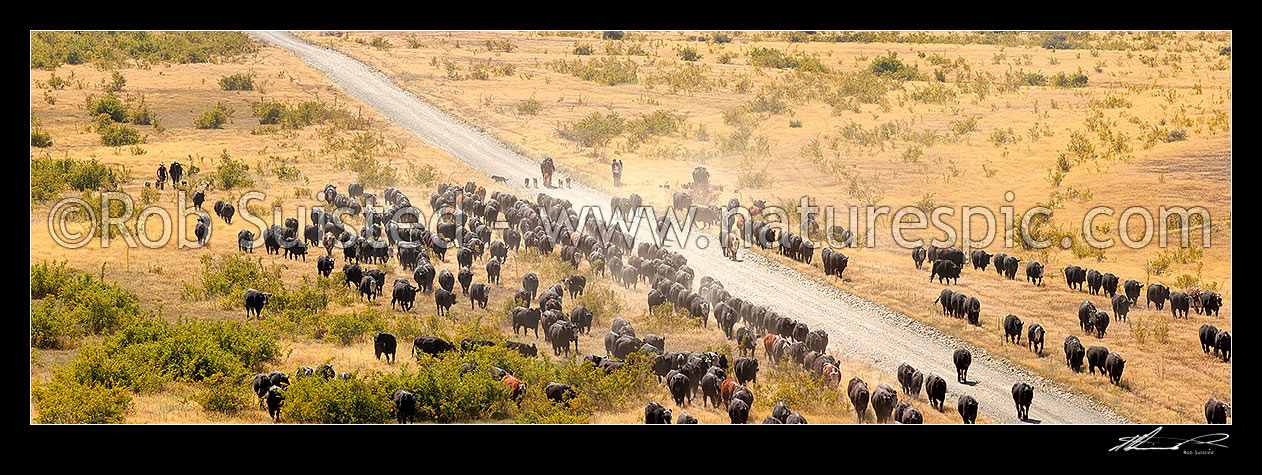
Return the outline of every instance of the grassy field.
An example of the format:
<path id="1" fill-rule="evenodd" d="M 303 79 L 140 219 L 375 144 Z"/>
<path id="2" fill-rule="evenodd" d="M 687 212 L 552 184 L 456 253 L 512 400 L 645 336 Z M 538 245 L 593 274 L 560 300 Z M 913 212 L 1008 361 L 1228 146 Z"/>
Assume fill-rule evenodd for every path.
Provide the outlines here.
<path id="1" fill-rule="evenodd" d="M 964 271 L 958 290 L 980 298 L 984 310 L 980 328 L 942 318 L 932 303 L 942 286 L 913 284 L 924 276 L 890 237 L 890 215 L 878 219 L 876 229 L 856 229 L 857 236 L 877 235 L 876 248 L 846 250 L 852 260 L 840 287 L 954 334 L 1089 396 L 1132 420 L 1158 423 L 1200 421 L 1206 399 L 1231 400 L 1231 367 L 1200 352 L 1196 331 L 1204 321 L 1230 331 L 1233 295 L 1231 264 L 1231 36 L 1221 32 L 1100 32 L 1057 39 L 1041 33 L 988 35 L 942 34 L 879 36 L 863 42 L 843 35 L 763 32 L 625 32 L 618 40 L 597 32 L 307 32 L 302 36 L 363 60 L 439 106 L 491 132 L 533 156 L 552 155 L 561 169 L 613 194 L 639 193 L 651 204 L 666 205 L 697 165 L 705 165 L 722 191 L 714 201 L 763 199 L 790 209 L 804 195 L 817 205 L 838 207 L 836 223 L 846 227 L 846 206 L 880 205 L 955 208 L 945 221 L 959 223 L 962 206 L 1013 207 L 1017 214 L 1040 204 L 1055 210 L 1051 219 L 1033 229 L 1040 236 L 1072 239 L 1070 249 L 1004 248 L 1002 236 L 988 245 L 978 233 L 956 244 L 1006 253 L 1047 266 L 1045 288 L 999 278 L 990 272 Z M 1222 316 L 1173 320 L 1167 313 L 1140 306 L 1098 342 L 1129 361 L 1121 386 L 1067 370 L 1058 356 L 1064 336 L 1077 333 L 1076 308 L 1084 299 L 1108 309 L 1105 298 L 1067 290 L 1060 270 L 1069 263 L 1184 291 L 1189 285 L 1215 289 L 1225 298 Z M 1212 222 L 1192 222 L 1192 246 L 1181 247 L 1173 230 L 1169 247 L 1159 248 L 1157 239 L 1134 250 L 1121 244 L 1119 217 L 1130 206 L 1142 206 L 1156 216 L 1159 206 L 1204 206 Z M 1042 358 L 1002 340 L 999 324 L 1008 312 L 1048 329 L 1048 346 Z M 1085 246 L 1081 220 L 1093 206 L 1109 206 L 1117 212 L 1089 223 L 1096 237 L 1116 242 L 1102 251 Z M 611 157 L 625 160 L 624 186 L 615 188 L 608 171 Z M 1128 219 L 1129 238 L 1140 239 L 1141 216 Z M 910 231 L 907 238 L 947 237 L 931 231 Z M 1198 240 L 1204 226 L 1211 226 L 1211 243 Z"/>
<path id="2" fill-rule="evenodd" d="M 283 216 L 306 215 L 301 210 L 321 204 L 311 196 L 329 182 L 344 190 L 346 183 L 394 174 L 393 185 L 414 197 L 425 197 L 438 182 L 491 184 L 491 180 L 393 126 L 338 91 L 322 75 L 286 51 L 257 44 L 256 51 L 218 62 L 129 65 L 73 64 L 31 71 L 31 109 L 40 129 L 51 137 L 51 147 L 31 147 L 32 160 L 93 159 L 126 172 L 117 187 L 139 203 L 148 198 L 187 224 L 189 241 L 195 213 L 179 214 L 175 189 L 145 193 L 157 163 L 178 161 L 201 169 L 188 178 L 193 184 L 213 183 L 205 209 L 218 199 L 232 199 L 251 189 L 267 193 L 260 205 L 283 207 Z M 229 225 L 214 217 L 214 235 L 205 247 L 183 250 L 172 243 L 158 249 L 128 248 L 117 240 L 104 250 L 96 240 L 81 249 L 67 250 L 54 243 L 47 226 L 52 200 L 33 199 L 30 230 L 32 267 L 48 261 L 64 261 L 68 267 L 100 275 L 137 295 L 141 310 L 157 312 L 172 323 L 183 319 L 242 322 L 251 327 L 269 328 L 282 319 L 265 309 L 262 321 L 246 320 L 236 296 L 188 297 L 181 292 L 187 285 L 196 286 L 204 276 L 203 256 L 217 260 L 236 253 L 236 231 L 252 226 L 239 216 Z M 449 319 L 433 317 L 432 297 L 421 294 L 411 314 L 388 309 L 388 298 L 367 304 L 346 290 L 330 290 L 329 316 L 380 312 L 397 327 L 453 336 L 511 331 L 505 303 L 525 272 L 536 271 L 549 283 L 567 271 L 556 258 L 511 257 L 487 310 L 470 310 L 462 296 Z M 633 322 L 638 332 L 666 335 L 670 351 L 719 349 L 728 343 L 716 328 L 701 329 L 688 322 L 662 322 L 645 316 L 645 291 L 628 291 L 592 276 L 588 296 L 610 312 L 597 313 L 592 335 L 580 338 L 580 353 L 603 354 L 602 334 L 615 315 Z M 201 383 L 176 381 L 131 396 L 135 407 L 124 419 L 130 423 L 268 423 L 266 412 L 253 409 L 228 414 L 206 410 L 190 399 L 202 390 Z M 372 356 L 370 336 L 352 336 L 346 344 L 321 331 L 319 336 L 297 332 L 282 333 L 280 357 L 265 369 L 286 371 L 329 362 L 337 371 L 394 370 Z M 156 123 L 133 125 L 145 140 L 134 146 L 105 146 L 86 104 L 113 91 L 133 112 L 146 109 L 158 118 Z M 644 394 L 631 394 L 627 400 L 598 406 L 589 420 L 596 423 L 632 423 L 642 420 L 644 403 L 655 399 L 680 414 L 663 386 L 653 386 Z M 99 344 L 105 337 L 91 334 L 69 343 L 66 349 L 32 349 L 32 387 L 46 384 L 56 370 L 74 362 L 83 348 Z M 264 125 L 251 113 L 258 102 L 282 102 L 294 107 L 310 100 L 325 118 L 298 128 Z M 750 420 L 761 421 L 778 397 L 795 397 L 794 384 L 802 381 L 792 370 L 773 371 L 765 359 L 761 365 L 765 382 L 753 387 L 757 399 Z M 318 249 L 312 248 L 308 261 L 285 260 L 257 249 L 251 257 L 267 270 L 279 265 L 284 287 L 292 290 L 313 281 Z M 856 418 L 846 402 L 827 404 L 829 397 L 811 397 L 794 406 L 812 422 L 853 423 Z M 856 361 L 842 360 L 843 379 L 858 375 L 873 388 L 882 382 L 896 386 L 894 377 Z M 219 129 L 197 128 L 198 119 L 221 104 L 233 114 Z M 238 161 L 250 168 L 235 178 L 253 180 L 254 185 L 225 188 L 222 171 Z M 953 407 L 942 413 L 929 409 L 922 396 L 913 403 L 930 423 L 957 422 Z M 219 80 L 241 74 L 251 76 L 252 91 L 225 91 Z M 703 423 L 727 422 L 725 411 L 690 407 L 686 409 Z M 387 280 L 412 274 L 387 263 Z M 151 218 L 145 234 L 158 238 L 157 218 Z M 58 189 L 53 196 L 83 196 L 76 190 Z M 549 351 L 534 337 L 508 337 L 513 340 L 540 343 L 541 352 Z M 512 422 L 511 412 L 482 422 Z M 454 257 L 440 266 L 456 271 Z M 485 279 L 480 263 L 475 264 L 478 280 Z M 412 347 L 407 341 L 400 343 L 401 354 Z M 84 223 L 77 221 L 70 229 L 83 231 Z M 39 413 L 32 399 L 31 422 Z M 381 186 L 368 186 L 370 192 L 380 193 Z M 578 270 L 591 274 L 586 263 Z"/>

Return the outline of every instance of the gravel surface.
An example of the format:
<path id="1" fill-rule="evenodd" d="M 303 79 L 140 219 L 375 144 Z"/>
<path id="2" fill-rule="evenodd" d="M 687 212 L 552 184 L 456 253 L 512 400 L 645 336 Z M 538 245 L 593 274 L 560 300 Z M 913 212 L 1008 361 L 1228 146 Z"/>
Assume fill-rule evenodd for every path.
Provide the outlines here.
<path id="1" fill-rule="evenodd" d="M 915 320 L 765 258 L 757 253 L 742 251 L 738 262 L 724 258 L 716 245 L 702 250 L 692 243 L 682 250 L 673 241 L 671 248 L 682 253 L 699 276 L 708 275 L 720 280 L 729 292 L 828 333 L 830 352 L 868 363 L 893 375 L 899 363 L 906 362 L 926 374 L 937 374 L 949 382 L 945 410 L 955 412 L 955 398 L 966 393 L 978 400 L 982 414 L 1000 423 L 1019 423 L 1010 390 L 1018 380 L 1032 385 L 1036 391 L 1027 423 L 1056 423 L 1089 424 L 1130 422 L 1107 408 L 1009 362 Z M 523 177 L 539 177 L 539 164 L 511 150 L 495 138 L 434 107 L 416 94 L 404 90 L 383 74 L 354 59 L 283 32 L 251 32 L 261 40 L 293 51 L 309 64 L 325 73 L 332 81 L 400 127 L 484 173 L 504 176 L 520 197 L 537 191 L 517 189 Z M 548 189 L 546 194 L 571 201 L 577 211 L 584 205 L 597 206 L 607 212 L 611 196 L 574 181 L 572 189 Z M 967 348 L 975 355 L 968 373 L 970 384 L 956 383 L 952 354 L 959 347 Z M 1052 359 L 1060 356 L 1060 342 L 1049 342 L 1047 349 Z M 650 239 L 649 226 L 641 226 L 636 240 Z M 716 237 L 707 236 L 712 244 Z M 554 177 L 566 178 L 558 172 Z"/>

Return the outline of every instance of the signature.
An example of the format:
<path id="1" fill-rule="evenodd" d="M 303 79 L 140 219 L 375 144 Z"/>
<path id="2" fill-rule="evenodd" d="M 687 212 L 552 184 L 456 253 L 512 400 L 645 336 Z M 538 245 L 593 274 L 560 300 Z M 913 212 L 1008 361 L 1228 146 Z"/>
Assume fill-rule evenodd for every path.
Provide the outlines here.
<path id="1" fill-rule="evenodd" d="M 1181 439 L 1169 437 L 1156 437 L 1163 427 L 1158 427 L 1148 434 L 1118 438 L 1122 443 L 1110 449 L 1110 452 L 1118 451 L 1145 450 L 1168 450 L 1173 451 L 1182 449 L 1184 445 L 1191 444 L 1195 446 L 1204 446 L 1228 448 L 1218 443 L 1227 439 L 1229 435 L 1225 433 L 1208 434 L 1188 439 Z M 1169 444 L 1164 446 L 1159 444 Z"/>

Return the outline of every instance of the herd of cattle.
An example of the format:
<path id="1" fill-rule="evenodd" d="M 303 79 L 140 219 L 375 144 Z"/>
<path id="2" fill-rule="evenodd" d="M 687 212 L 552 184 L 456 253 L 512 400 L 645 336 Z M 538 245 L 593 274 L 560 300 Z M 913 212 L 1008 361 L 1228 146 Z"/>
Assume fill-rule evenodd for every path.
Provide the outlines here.
<path id="1" fill-rule="evenodd" d="M 1126 321 L 1130 309 L 1138 303 L 1143 284 L 1133 279 L 1122 281 L 1118 276 L 1069 264 L 1064 270 L 1065 279 L 1070 289 L 1083 290 L 1084 282 L 1090 295 L 1104 294 L 1111 298 L 1113 317 L 1086 299 L 1079 305 L 1078 316 L 1081 330 L 1100 339 L 1104 338 L 1111 320 Z M 1189 306 L 1199 313 L 1217 316 L 1222 306 L 1222 297 L 1214 291 L 1189 288 L 1187 292 L 1173 291 L 1159 283 L 1150 283 L 1146 290 L 1146 305 L 1161 310 L 1168 300 L 1173 316 L 1186 318 Z M 1067 366 L 1079 373 L 1085 356 L 1090 374 L 1098 368 L 1115 384 L 1119 384 L 1126 362 L 1123 357 L 1103 346 L 1091 346 L 1085 349 L 1077 336 L 1071 335 L 1065 339 L 1064 348 Z M 930 246 L 928 250 L 918 247 L 912 250 L 913 263 L 920 269 L 926 260 L 932 261 L 931 280 L 958 279 L 960 270 L 965 266 L 964 253 L 961 249 Z M 971 324 L 980 325 L 980 300 L 946 287 L 933 302 L 941 304 L 943 314 L 958 318 L 967 317 Z M 1014 279 L 1021 259 L 1002 253 L 992 255 L 982 250 L 973 250 L 969 259 L 976 270 L 985 270 L 993 262 L 998 275 Z M 1198 331 L 1203 351 L 1207 354 L 1211 352 L 1225 362 L 1229 360 L 1231 335 L 1206 322 Z M 1024 323 L 1017 315 L 1009 314 L 1002 320 L 1005 342 L 1020 343 Z M 1035 323 L 1027 328 L 1027 347 L 1041 356 L 1046 331 L 1042 325 Z M 1026 281 L 1039 286 L 1043 284 L 1044 266 L 1035 260 L 1025 265 Z M 1231 409 L 1212 397 L 1206 405 L 1206 419 L 1211 423 L 1221 420 L 1217 415 Z M 961 360 L 958 352 L 955 360 L 958 368 Z M 1014 399 L 1018 395 L 1014 387 Z"/>
<path id="2" fill-rule="evenodd" d="M 787 359 L 805 368 L 822 383 L 836 389 L 842 380 L 836 358 L 825 353 L 828 335 L 753 302 L 730 294 L 719 281 L 703 275 L 696 292 L 692 290 L 695 274 L 684 256 L 646 241 L 634 246 L 634 238 L 592 215 L 581 224 L 571 202 L 539 193 L 533 202 L 505 192 L 490 192 L 470 181 L 464 187 L 440 183 L 428 202 L 440 219 L 433 232 L 420 222 L 421 214 L 402 191 L 387 187 L 382 194 L 386 207 L 378 212 L 377 197 L 353 182 L 343 195 L 330 183 L 318 196 L 340 211 L 365 217 L 358 234 L 335 214 L 316 206 L 299 240 L 299 220 L 291 217 L 262 231 L 266 252 L 304 261 L 310 245 L 326 248 L 316 261 L 318 274 L 328 277 L 334 269 L 333 248 L 342 248 L 344 282 L 370 301 L 382 294 L 386 277 L 380 269 L 360 267 L 396 258 L 417 285 L 402 277 L 393 281 L 391 305 L 410 312 L 418 292 L 433 294 L 437 313 L 444 316 L 456 302 L 455 282 L 474 307 L 486 308 L 491 284 L 496 284 L 510 250 L 551 255 L 559 245 L 561 259 L 577 267 L 585 259 L 596 273 L 634 290 L 641 281 L 649 285 L 647 298 L 650 308 L 667 304 L 707 325 L 710 315 L 743 355 L 731 365 L 737 379 L 727 378 L 728 363 L 722 355 L 665 351 L 663 338 L 648 334 L 642 341 L 620 317 L 605 336 L 606 358 L 590 355 L 586 358 L 607 372 L 617 369 L 631 352 L 652 355 L 656 375 L 664 380 L 678 406 L 690 401 L 700 387 L 704 402 L 725 405 L 733 422 L 745 422 L 753 397 L 744 382 L 756 380 L 757 360 L 751 357 L 760 340 L 769 359 L 777 366 Z M 528 272 L 513 297 L 517 305 L 510 313 L 514 334 L 531 330 L 561 356 L 577 351 L 579 335 L 591 333 L 592 312 L 580 304 L 563 313 L 564 294 L 574 298 L 583 293 L 587 278 L 577 273 L 539 293 L 539 276 Z M 693 206 L 687 193 L 675 193 L 675 209 L 695 209 L 700 222 L 718 222 L 725 229 L 747 229 L 744 238 L 810 265 L 815 248 L 812 242 L 754 217 L 746 228 L 742 214 Z M 856 377 L 845 388 L 862 422 L 869 401 L 879 421 L 920 422 L 923 417 L 884 383 L 869 394 L 866 383 Z M 1071 289 L 1086 283 L 1092 295 L 1103 292 L 1113 298 L 1114 315 L 1122 321 L 1139 296 L 1140 283 L 1132 279 L 1120 284 L 1117 276 L 1071 265 L 1064 272 Z M 1217 315 L 1223 299 L 1213 291 L 1172 292 L 1159 283 L 1148 285 L 1147 302 L 1160 310 L 1168 299 L 1176 316 L 1190 307 Z M 1078 371 L 1085 355 L 1092 373 L 1098 368 L 1117 384 L 1126 360 L 1099 345 L 1084 349 L 1076 336 L 1065 339 L 1066 364 Z M 917 269 L 927 260 L 932 263 L 930 279 L 957 281 L 966 261 L 962 249 L 929 247 L 912 250 Z M 946 288 L 936 301 L 944 313 L 979 324 L 980 300 Z M 1014 256 L 974 250 L 969 258 L 975 269 L 985 270 L 992 262 L 999 275 L 1014 279 L 1020 260 Z M 1231 335 L 1206 323 L 1199 332 L 1203 348 L 1227 361 Z M 1103 339 L 1110 317 L 1086 300 L 1078 310 L 1083 330 Z M 826 247 L 820 255 L 825 274 L 841 277 L 849 259 L 840 252 Z M 413 352 L 436 354 L 456 347 L 435 337 L 416 336 Z M 931 405 L 941 410 L 946 382 L 932 373 L 925 382 Z M 1012 389 L 1019 416 L 1025 419 L 1034 389 L 1019 382 Z M 250 288 L 244 297 L 247 314 L 259 315 L 271 295 Z M 1003 321 L 1005 338 L 1019 344 L 1024 322 L 1010 314 Z M 1037 322 L 1027 328 L 1027 346 L 1041 355 L 1045 331 Z M 966 423 L 976 420 L 977 400 L 964 394 L 959 399 L 959 413 Z M 611 207 L 627 215 L 644 201 L 634 193 L 626 198 L 613 197 Z M 446 252 L 455 247 L 459 271 L 435 270 L 431 258 L 446 262 Z M 1043 264 L 1029 261 L 1025 267 L 1027 281 L 1042 286 Z M 379 354 L 393 355 L 394 335 L 380 334 L 374 339 Z M 903 387 L 905 394 L 918 396 L 921 375 L 912 368 Z M 646 420 L 669 421 L 670 415 L 655 402 L 646 407 Z M 238 249 L 252 253 L 256 236 L 247 229 L 238 233 Z M 473 264 L 489 253 L 485 266 L 487 283 L 474 282 Z M 517 394 L 524 394 L 524 384 L 507 372 L 498 375 Z M 235 211 L 229 203 L 216 202 L 215 213 L 229 223 Z M 852 232 L 835 225 L 829 232 L 834 240 L 849 244 Z M 507 343 L 529 357 L 538 354 L 535 344 Z M 971 356 L 962 359 L 958 351 L 955 358 L 962 382 Z M 395 394 L 395 407 L 407 414 L 408 394 Z M 196 232 L 203 240 L 209 218 L 203 215 Z M 766 204 L 756 199 L 748 210 L 756 217 Z M 493 240 L 492 226 L 507 222 L 498 240 Z M 659 233 L 667 233 L 666 215 L 659 218 Z M 271 384 L 259 395 L 271 404 Z M 732 197 L 727 210 L 739 209 L 741 203 Z M 808 233 L 820 230 L 810 216 Z M 206 199 L 199 190 L 195 206 Z M 788 417 L 767 419 L 787 423 Z"/>

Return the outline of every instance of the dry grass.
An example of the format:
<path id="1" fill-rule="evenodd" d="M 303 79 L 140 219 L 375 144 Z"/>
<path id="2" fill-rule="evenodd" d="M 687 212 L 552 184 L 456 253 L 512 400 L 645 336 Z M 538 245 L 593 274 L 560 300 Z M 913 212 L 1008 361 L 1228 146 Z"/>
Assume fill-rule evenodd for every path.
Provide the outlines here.
<path id="1" fill-rule="evenodd" d="M 298 208 L 321 204 L 309 198 L 292 196 L 295 185 L 316 191 L 329 181 L 343 189 L 350 180 L 318 152 L 323 144 L 317 126 L 275 134 L 251 134 L 258 120 L 249 116 L 249 103 L 260 99 L 259 92 L 225 92 L 216 85 L 214 79 L 248 69 L 255 72 L 268 100 L 295 101 L 317 98 L 357 111 L 361 106 L 343 96 L 318 72 L 283 50 L 266 46 L 240 63 L 157 66 L 152 69 L 124 69 L 127 85 L 124 94 L 142 94 L 165 128 L 139 127 L 148 137 L 142 156 L 98 144 L 97 135 L 84 129 L 89 120 L 80 107 L 87 95 L 101 92 L 93 85 L 110 74 L 86 66 L 58 68 L 61 77 L 72 73 L 86 85 L 58 90 L 56 105 L 47 104 L 33 79 L 43 79 L 43 72 L 32 71 L 31 106 L 57 144 L 48 151 L 56 157 L 93 158 L 132 169 L 134 178 L 121 189 L 137 199 L 158 161 L 187 163 L 190 155 L 209 158 L 192 162 L 206 175 L 214 171 L 222 149 L 253 167 L 271 155 L 290 157 L 303 174 L 297 183 L 251 172 L 270 204 L 275 197 L 283 198 L 284 216 L 296 216 Z M 168 318 L 245 320 L 239 308 L 223 309 L 217 301 L 180 300 L 181 282 L 197 280 L 202 256 L 235 253 L 235 232 L 251 225 L 239 216 L 230 226 L 215 218 L 215 234 L 206 248 L 177 250 L 174 243 L 159 249 L 128 249 L 117 242 L 103 250 L 96 242 L 75 251 L 56 246 L 47 231 L 48 203 L 31 206 L 31 265 L 47 260 L 65 260 L 70 267 L 103 273 L 140 296 L 142 309 L 157 309 Z M 460 328 L 480 321 L 508 334 L 512 327 L 501 309 L 526 272 L 562 266 L 555 259 L 541 260 L 515 255 L 503 269 L 503 284 L 493 287 L 489 310 L 470 310 L 462 296 L 448 319 L 433 318 L 432 296 L 420 295 L 413 313 L 390 312 L 397 318 L 415 318 L 423 329 L 453 334 Z M 208 413 L 187 398 L 198 389 L 186 383 L 171 383 L 160 392 L 134 395 L 135 410 L 126 420 L 132 423 L 267 423 L 265 411 L 249 410 L 231 415 Z M 338 372 L 390 368 L 372 357 L 371 341 L 365 336 L 349 345 L 294 336 L 280 343 L 285 350 L 274 368 L 288 373 L 300 366 L 314 367 L 329 360 Z M 447 182 L 464 183 L 467 179 L 490 185 L 492 181 L 385 121 L 369 109 L 362 112 L 390 143 L 402 143 L 402 151 L 382 157 L 403 174 L 408 163 L 439 167 Z M 715 347 L 728 343 L 715 327 L 674 332 L 654 328 L 643 319 L 645 291 L 630 292 L 593 278 L 588 288 L 609 287 L 624 310 L 621 315 L 634 323 L 640 332 L 666 334 L 670 351 Z M 72 361 L 77 350 L 33 351 L 31 370 L 34 385 L 49 379 L 52 369 Z M 295 288 L 303 275 L 314 275 L 316 249 L 312 249 L 309 261 L 288 261 L 257 249 L 252 258 L 287 266 L 282 275 L 286 287 Z M 191 122 L 197 113 L 222 101 L 236 109 L 235 121 L 220 130 L 196 130 Z M 592 335 L 580 338 L 580 353 L 603 354 L 603 333 L 614 316 L 596 314 Z M 844 379 L 858 374 L 872 386 L 895 378 L 858 362 L 842 360 Z M 802 411 L 811 422 L 854 422 L 849 409 Z M 629 414 L 642 413 L 643 401 L 596 416 L 593 422 L 636 422 Z M 371 304 L 353 300 L 350 305 L 331 304 L 329 313 L 341 313 L 388 306 L 388 296 Z M 917 403 L 929 422 L 956 422 L 951 411 L 940 415 Z M 175 215 L 175 191 L 163 190 L 157 203 Z M 431 189 L 405 183 L 397 186 L 412 197 L 426 197 Z M 694 414 L 704 422 L 727 420 L 716 411 L 697 410 Z M 540 351 L 553 358 L 534 336 L 509 337 L 517 341 L 540 343 Z M 206 207 L 229 193 L 211 191 Z M 395 262 L 387 280 L 404 275 Z M 454 256 L 439 265 L 455 271 Z M 403 342 L 400 349 L 403 363 L 411 343 Z M 478 280 L 486 279 L 478 262 L 475 270 Z M 658 401 L 669 399 L 663 387 Z M 87 337 L 79 345 L 96 341 Z"/>
<path id="2" fill-rule="evenodd" d="M 1063 337 L 1076 332 L 1075 306 L 1088 297 L 1100 307 L 1105 299 L 1067 291 L 1059 271 L 1069 262 L 1145 282 L 1145 263 L 1157 257 L 1156 243 L 1135 251 L 1118 245 L 1106 251 L 1102 263 L 1057 248 L 1043 254 L 1001 248 L 1001 240 L 987 248 L 1046 264 L 1047 283 L 1044 288 L 966 270 L 959 289 L 982 300 L 984 325 L 977 328 L 939 317 L 930 304 L 942 286 L 917 284 L 924 275 L 890 239 L 888 217 L 878 223 L 878 248 L 846 251 L 852 258 L 841 287 L 959 336 L 1085 394 L 1138 422 L 1196 422 L 1205 399 L 1231 397 L 1231 368 L 1200 353 L 1195 331 L 1205 320 L 1230 331 L 1233 294 L 1230 170 L 1231 132 L 1211 123 L 1231 116 L 1231 59 L 1217 52 L 1231 37 L 1202 39 L 1193 31 L 1158 40 L 1153 51 L 1138 36 L 1127 39 L 1139 50 L 1060 50 L 982 45 L 854 43 L 786 43 L 756 34 L 739 35 L 729 45 L 686 41 L 691 32 L 649 32 L 641 39 L 618 42 L 643 45 L 649 56 L 629 56 L 641 64 L 640 77 L 669 68 L 678 46 L 693 45 L 702 53 L 707 78 L 724 83 L 708 91 L 674 93 L 640 84 L 606 86 L 547 68 L 554 59 L 573 60 L 574 41 L 592 44 L 598 58 L 605 51 L 599 39 L 555 36 L 544 33 L 432 32 L 417 34 L 421 47 L 381 50 L 355 43 L 355 37 L 387 36 L 395 45 L 397 33 L 361 32 L 338 38 L 304 35 L 365 61 L 439 105 L 533 154 L 549 154 L 560 167 L 598 187 L 620 195 L 637 192 L 654 205 L 664 206 L 698 163 L 709 167 L 712 183 L 726 186 L 717 201 L 724 203 L 748 168 L 739 155 L 719 154 L 714 139 L 732 131 L 722 114 L 753 100 L 762 89 L 792 93 L 776 83 L 786 73 L 747 65 L 745 51 L 756 46 L 814 54 L 829 68 L 849 73 L 866 67 L 870 59 L 893 52 L 932 79 L 934 54 L 951 61 L 963 58 L 973 75 L 989 72 L 1000 83 L 1007 71 L 1088 73 L 1088 88 L 1027 87 L 1005 92 L 993 86 L 984 97 L 961 88 L 952 70 L 945 75 L 956 100 L 928 104 L 905 97 L 930 83 L 910 82 L 886 95 L 887 105 L 867 104 L 838 112 L 820 101 L 784 100 L 792 114 L 773 115 L 752 128 L 753 134 L 771 137 L 770 187 L 740 189 L 743 202 L 762 197 L 773 203 L 809 194 L 820 205 L 859 205 L 842 180 L 800 153 L 813 139 L 824 139 L 824 154 L 873 185 L 892 208 L 915 203 L 930 191 L 939 206 L 1014 206 L 1018 213 L 1069 189 L 1090 193 L 1090 199 L 1066 199 L 1051 222 L 1076 233 L 1087 208 L 1103 204 L 1119 210 L 1132 206 L 1204 205 L 1215 217 L 1213 243 L 1200 261 L 1181 264 L 1149 280 L 1172 286 L 1177 275 L 1189 274 L 1217 284 L 1226 304 L 1222 316 L 1171 321 L 1169 342 L 1136 342 L 1128 326 L 1161 321 L 1161 312 L 1145 308 L 1132 309 L 1129 325 L 1115 322 L 1102 343 L 1125 357 L 1129 364 L 1121 387 L 1110 386 L 1103 378 L 1072 374 L 1058 362 Z M 660 109 L 683 113 L 694 131 L 703 125 L 710 138 L 670 136 L 632 150 L 620 138 L 595 152 L 554 136 L 556 125 L 609 109 L 630 120 Z M 923 147 L 923 154 L 913 163 L 902 159 L 910 140 L 888 140 L 879 148 L 841 139 L 835 153 L 826 144 L 851 122 L 868 129 L 897 120 L 914 130 L 951 138 L 951 121 L 976 117 L 978 122 L 973 132 Z M 1112 131 L 1127 134 L 1130 151 L 1114 158 L 1102 158 L 1075 165 L 1057 187 L 1046 178 L 1075 131 L 1086 133 L 1100 154 L 1104 143 L 1087 127 L 1097 112 Z M 1039 358 L 1012 345 L 1003 346 L 997 322 L 1009 312 L 1048 329 L 1046 356 Z M 444 61 L 463 67 L 475 59 L 514 64 L 517 75 L 486 80 L 451 80 L 444 74 Z M 1187 139 L 1145 147 L 1143 137 L 1149 128 L 1186 129 Z M 626 161 L 622 187 L 614 189 L 608 171 L 609 156 Z M 518 116 L 515 105 L 532 97 L 545 105 L 538 115 Z M 489 39 L 506 40 L 517 46 L 511 52 L 489 51 L 482 45 Z M 1017 141 L 998 145 L 988 139 L 996 130 L 1012 128 Z M 1130 107 L 1092 105 L 1112 97 L 1126 100 Z M 1118 238 L 1117 214 L 1101 237 Z M 908 232 L 908 238 L 932 236 L 929 232 Z M 1006 191 L 1015 191 L 1015 201 L 1003 201 Z M 734 55 L 727 65 L 719 62 L 724 53 Z"/>

